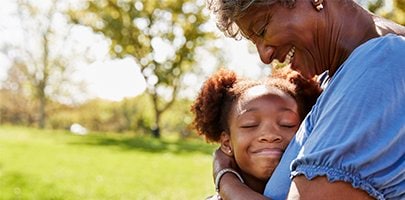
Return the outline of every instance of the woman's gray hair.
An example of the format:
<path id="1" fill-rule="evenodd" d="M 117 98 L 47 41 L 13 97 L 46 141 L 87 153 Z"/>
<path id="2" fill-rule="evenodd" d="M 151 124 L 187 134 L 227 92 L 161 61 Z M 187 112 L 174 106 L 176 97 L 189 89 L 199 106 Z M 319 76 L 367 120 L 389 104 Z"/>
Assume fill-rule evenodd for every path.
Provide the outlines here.
<path id="1" fill-rule="evenodd" d="M 265 5 L 271 5 L 275 3 L 279 3 L 285 6 L 292 7 L 295 3 L 296 0 L 206 0 L 207 5 L 208 9 L 214 13 L 216 17 L 216 24 L 219 29 L 226 35 L 224 36 L 231 37 L 237 39 L 241 38 L 242 34 L 239 28 L 235 22 L 238 18 L 242 17 L 244 13 L 247 9 L 253 5 L 258 5 L 256 6 Z"/>

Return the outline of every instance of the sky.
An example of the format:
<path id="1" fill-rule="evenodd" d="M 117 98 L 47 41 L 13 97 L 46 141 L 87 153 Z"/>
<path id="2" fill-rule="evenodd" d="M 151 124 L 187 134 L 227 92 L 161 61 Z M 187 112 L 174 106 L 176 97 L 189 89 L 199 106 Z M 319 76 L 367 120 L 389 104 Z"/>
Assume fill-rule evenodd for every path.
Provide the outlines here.
<path id="1" fill-rule="evenodd" d="M 146 84 L 135 61 L 129 58 L 121 59 L 111 59 L 108 54 L 108 42 L 99 35 L 92 34 L 88 29 L 82 28 L 78 28 L 74 33 L 78 39 L 78 44 L 86 45 L 90 45 L 93 49 L 95 61 L 91 63 L 79 65 L 77 68 L 77 78 L 82 79 L 87 83 L 87 88 L 90 94 L 85 98 L 100 98 L 115 101 L 119 101 L 127 97 L 134 97 L 145 91 Z M 249 53 L 247 47 L 247 41 L 236 41 L 232 39 L 221 36 L 223 38 L 220 43 L 226 53 L 225 56 L 228 61 L 225 66 L 249 77 L 258 77 L 261 73 L 258 67 L 260 62 L 259 57 L 255 54 Z M 0 9 L 0 45 L 2 41 L 10 41 L 20 42 L 18 36 L 18 27 L 15 19 L 9 16 L 16 10 L 13 4 L 13 0 L 4 0 Z M 0 53 L 0 80 L 6 79 L 6 72 L 11 64 L 6 56 Z M 193 82 L 195 79 L 187 79 L 194 88 L 188 90 L 186 96 L 192 96 L 197 93 L 200 85 Z M 205 59 L 201 66 L 209 68 L 215 63 L 215 58 L 203 56 Z M 210 25 L 213 29 L 217 29 L 211 19 Z M 218 32 L 219 36 L 223 34 Z"/>

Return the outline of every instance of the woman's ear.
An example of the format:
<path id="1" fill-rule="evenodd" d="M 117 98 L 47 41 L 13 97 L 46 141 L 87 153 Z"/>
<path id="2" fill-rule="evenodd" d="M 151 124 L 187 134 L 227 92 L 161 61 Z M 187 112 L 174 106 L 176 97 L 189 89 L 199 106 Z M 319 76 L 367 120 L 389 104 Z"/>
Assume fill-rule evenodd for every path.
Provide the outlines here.
<path id="1" fill-rule="evenodd" d="M 233 156 L 234 154 L 233 155 L 233 150 L 231 144 L 230 137 L 229 133 L 228 133 L 224 131 L 221 134 L 220 143 L 221 141 L 221 147 L 220 147 L 222 152 L 229 156 Z"/>

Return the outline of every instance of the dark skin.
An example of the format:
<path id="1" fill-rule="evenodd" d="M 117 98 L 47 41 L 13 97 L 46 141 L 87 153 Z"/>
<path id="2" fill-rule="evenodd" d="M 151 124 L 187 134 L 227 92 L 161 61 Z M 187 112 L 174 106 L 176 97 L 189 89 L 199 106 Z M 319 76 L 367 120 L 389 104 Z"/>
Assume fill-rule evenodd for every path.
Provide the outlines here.
<path id="1" fill-rule="evenodd" d="M 327 181 L 326 177 L 317 177 L 310 181 L 302 176 L 296 176 L 293 180 L 287 200 L 288 199 L 306 199 L 311 200 L 315 199 L 326 200 L 339 200 L 354 199 L 363 200 L 374 199 L 363 191 L 352 187 L 351 184 L 339 181 L 331 183 Z M 246 184 L 242 184 L 234 174 L 226 173 L 222 178 L 220 182 L 220 194 L 223 199 L 242 200 L 250 199 L 255 200 L 262 200 L 270 199 L 256 192 L 250 188 Z M 220 166 L 225 166 L 224 163 L 219 163 L 226 160 L 229 161 L 226 165 L 231 166 L 236 170 L 236 163 L 220 150 L 217 150 L 214 155 L 214 172 L 221 170 Z"/>
<path id="2" fill-rule="evenodd" d="M 256 46 L 262 62 L 268 65 L 274 58 L 283 61 L 290 50 L 295 46 L 295 54 L 292 60 L 292 68 L 310 79 L 328 69 L 331 77 L 343 62 L 347 59 L 353 50 L 370 39 L 390 33 L 405 35 L 405 28 L 399 25 L 371 14 L 350 0 L 324 0 L 322 10 L 318 11 L 314 8 L 310 0 L 298 0 L 293 8 L 289 8 L 276 4 L 271 6 L 251 7 L 247 10 L 246 16 L 241 18 L 236 22 L 242 31 Z M 365 192 L 355 188 L 349 183 L 339 181 L 331 183 L 323 176 L 310 180 L 302 176 L 297 176 L 293 180 L 288 197 L 290 199 L 374 199 Z M 268 199 L 262 195 L 255 192 L 242 183 L 232 173 L 226 173 L 220 181 L 220 194 L 223 199 Z M 213 170 L 214 175 L 221 169 L 236 166 L 235 162 L 228 156 L 218 150 L 214 154 Z"/>
<path id="3" fill-rule="evenodd" d="M 365 10 L 350 1 L 324 1 L 324 8 L 321 12 L 317 12 L 312 5 L 310 0 L 303 0 L 297 1 L 294 8 L 289 8 L 276 4 L 272 6 L 251 7 L 246 11 L 255 14 L 248 14 L 241 18 L 237 21 L 238 25 L 244 33 L 256 46 L 261 59 L 263 63 L 268 64 L 274 59 L 283 61 L 286 55 L 292 46 L 295 46 L 295 62 L 291 67 L 305 75 L 308 79 L 329 69 L 331 76 L 337 69 L 344 62 L 354 49 L 370 39 L 390 33 L 405 34 L 404 27 L 372 15 Z M 266 24 L 262 19 L 268 19 Z"/>
<path id="4" fill-rule="evenodd" d="M 235 158 L 241 171 L 241 175 L 246 185 L 258 193 L 263 193 L 266 184 L 268 179 L 279 162 L 284 151 L 297 130 L 300 123 L 300 118 L 298 112 L 298 105 L 292 97 L 280 90 L 263 85 L 259 85 L 246 90 L 243 94 L 237 101 L 232 104 L 231 111 L 228 117 L 228 127 L 229 132 L 223 132 L 221 136 L 221 150 L 227 155 Z"/>

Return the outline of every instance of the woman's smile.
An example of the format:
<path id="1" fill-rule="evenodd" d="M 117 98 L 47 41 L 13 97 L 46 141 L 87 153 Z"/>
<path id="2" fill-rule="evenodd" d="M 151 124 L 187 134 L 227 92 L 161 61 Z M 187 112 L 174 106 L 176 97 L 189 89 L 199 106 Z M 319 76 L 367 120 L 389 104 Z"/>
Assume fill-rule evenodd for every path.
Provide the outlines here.
<path id="1" fill-rule="evenodd" d="M 289 64 L 291 64 L 293 58 L 295 53 L 295 46 L 293 46 L 290 50 L 286 56 L 284 60 L 284 63 Z"/>

